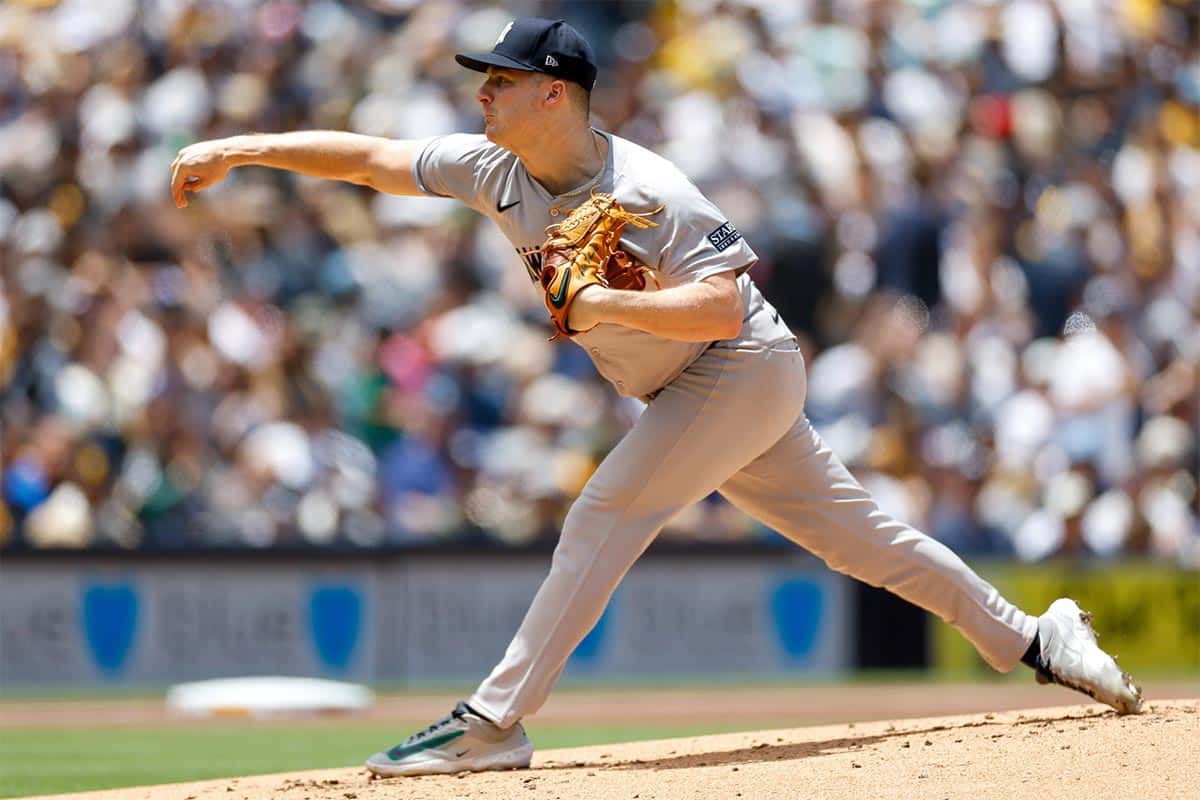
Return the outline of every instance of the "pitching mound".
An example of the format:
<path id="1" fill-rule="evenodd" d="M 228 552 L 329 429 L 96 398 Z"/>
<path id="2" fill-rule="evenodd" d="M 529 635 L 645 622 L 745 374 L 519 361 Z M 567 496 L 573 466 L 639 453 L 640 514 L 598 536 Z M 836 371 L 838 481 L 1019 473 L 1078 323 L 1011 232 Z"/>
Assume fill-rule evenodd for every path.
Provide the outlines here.
<path id="1" fill-rule="evenodd" d="M 1119 717 L 1094 705 L 909 720 L 885 721 L 545 751 L 535 755 L 532 769 L 512 772 L 378 780 L 359 769 L 324 770 L 58 796 L 94 800 L 232 800 L 240 798 L 281 798 L 285 800 L 439 800 L 443 798 L 635 798 L 639 800 L 686 798 L 971 798 L 1114 798 L 1195 799 L 1200 780 L 1200 700 L 1153 701 L 1141 716 Z"/>

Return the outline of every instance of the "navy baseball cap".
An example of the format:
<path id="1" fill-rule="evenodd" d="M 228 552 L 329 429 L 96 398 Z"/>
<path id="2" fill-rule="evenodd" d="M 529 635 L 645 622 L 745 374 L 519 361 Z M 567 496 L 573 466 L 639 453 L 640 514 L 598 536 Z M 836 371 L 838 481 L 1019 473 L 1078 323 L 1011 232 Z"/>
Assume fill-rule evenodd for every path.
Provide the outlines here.
<path id="1" fill-rule="evenodd" d="M 593 49 L 578 31 L 563 20 L 530 17 L 513 20 L 504 28 L 490 53 L 456 54 L 455 59 L 461 66 L 484 73 L 490 67 L 496 67 L 545 73 L 577 83 L 590 92 L 594 86 L 597 70 Z"/>

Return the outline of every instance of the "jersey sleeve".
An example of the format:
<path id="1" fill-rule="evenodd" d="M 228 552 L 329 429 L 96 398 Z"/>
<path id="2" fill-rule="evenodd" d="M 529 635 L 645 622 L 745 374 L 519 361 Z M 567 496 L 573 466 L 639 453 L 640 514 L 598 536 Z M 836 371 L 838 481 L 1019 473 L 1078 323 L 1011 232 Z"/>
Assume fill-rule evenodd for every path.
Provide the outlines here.
<path id="1" fill-rule="evenodd" d="M 730 221 L 689 181 L 682 190 L 673 193 L 674 197 L 666 198 L 661 225 L 665 227 L 663 249 L 660 256 L 659 267 L 673 284 L 697 282 L 712 275 L 730 270 L 743 271 L 757 262 L 757 256 Z"/>
<path id="2" fill-rule="evenodd" d="M 419 189 L 429 195 L 454 198 L 477 210 L 486 206 L 495 181 L 495 170 L 499 148 L 482 135 L 462 134 L 451 134 L 428 139 L 421 148 L 413 166 L 414 178 Z"/>

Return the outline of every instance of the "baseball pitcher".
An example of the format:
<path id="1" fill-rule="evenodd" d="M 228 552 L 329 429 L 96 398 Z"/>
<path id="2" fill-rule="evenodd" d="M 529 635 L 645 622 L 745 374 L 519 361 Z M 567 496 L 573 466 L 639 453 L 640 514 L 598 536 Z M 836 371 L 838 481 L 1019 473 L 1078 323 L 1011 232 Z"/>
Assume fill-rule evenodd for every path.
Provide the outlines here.
<path id="1" fill-rule="evenodd" d="M 173 165 L 172 190 L 177 206 L 186 206 L 189 194 L 217 184 L 232 167 L 254 164 L 357 183 L 393 194 L 453 197 L 493 220 L 513 245 L 545 301 L 553 331 L 583 347 L 618 393 L 643 399 L 647 409 L 592 476 L 566 517 L 549 572 L 501 661 L 472 695 L 445 718 L 367 760 L 369 770 L 388 776 L 526 767 L 533 749 L 519 721 L 542 706 L 574 648 L 596 623 L 618 583 L 668 520 L 713 491 L 847 575 L 894 592 L 957 627 L 992 667 L 1003 672 L 1026 662 L 1041 681 L 1070 686 L 1126 714 L 1140 710 L 1140 690 L 1097 645 L 1088 614 L 1064 597 L 1038 617 L 1013 606 L 944 545 L 886 515 L 823 442 L 805 417 L 806 372 L 796 340 L 749 276 L 757 256 L 733 224 L 672 163 L 629 141 L 590 126 L 589 97 L 597 72 L 592 47 L 564 21 L 525 17 L 505 26 L 491 52 L 456 56 L 458 64 L 485 75 L 477 94 L 486 130 L 482 135 L 453 134 L 422 141 L 396 141 L 333 131 L 241 136 L 191 145 L 180 152 Z"/>

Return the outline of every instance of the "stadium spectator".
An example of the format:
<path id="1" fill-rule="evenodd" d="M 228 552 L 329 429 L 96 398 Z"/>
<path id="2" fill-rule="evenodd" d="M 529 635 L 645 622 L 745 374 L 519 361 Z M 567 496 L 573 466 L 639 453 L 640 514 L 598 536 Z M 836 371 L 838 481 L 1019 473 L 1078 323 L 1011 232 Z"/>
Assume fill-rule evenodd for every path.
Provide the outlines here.
<path id="1" fill-rule="evenodd" d="M 0 539 L 8 547 L 374 546 L 455 540 L 524 544 L 552 535 L 570 498 L 640 406 L 608 395 L 572 344 L 548 343 L 544 311 L 517 258 L 485 220 L 456 208 L 245 169 L 181 215 L 167 196 L 168 163 L 181 144 L 251 130 L 334 128 L 409 139 L 471 127 L 471 82 L 444 53 L 486 47 L 509 13 L 499 6 L 463 0 L 366 2 L 17 2 L 0 6 Z M 989 2 L 698 0 L 593 4 L 542 2 L 538 13 L 569 16 L 599 47 L 605 78 L 592 97 L 597 124 L 662 152 L 686 170 L 751 239 L 762 258 L 754 277 L 803 340 L 812 374 L 809 413 L 823 435 L 889 509 L 964 551 L 1040 559 L 1059 554 L 1144 554 L 1200 565 L 1200 55 L 1200 14 L 1193 3 L 1036 0 Z M 714 497 L 675 519 L 665 536 L 728 540 L 768 536 Z"/>

